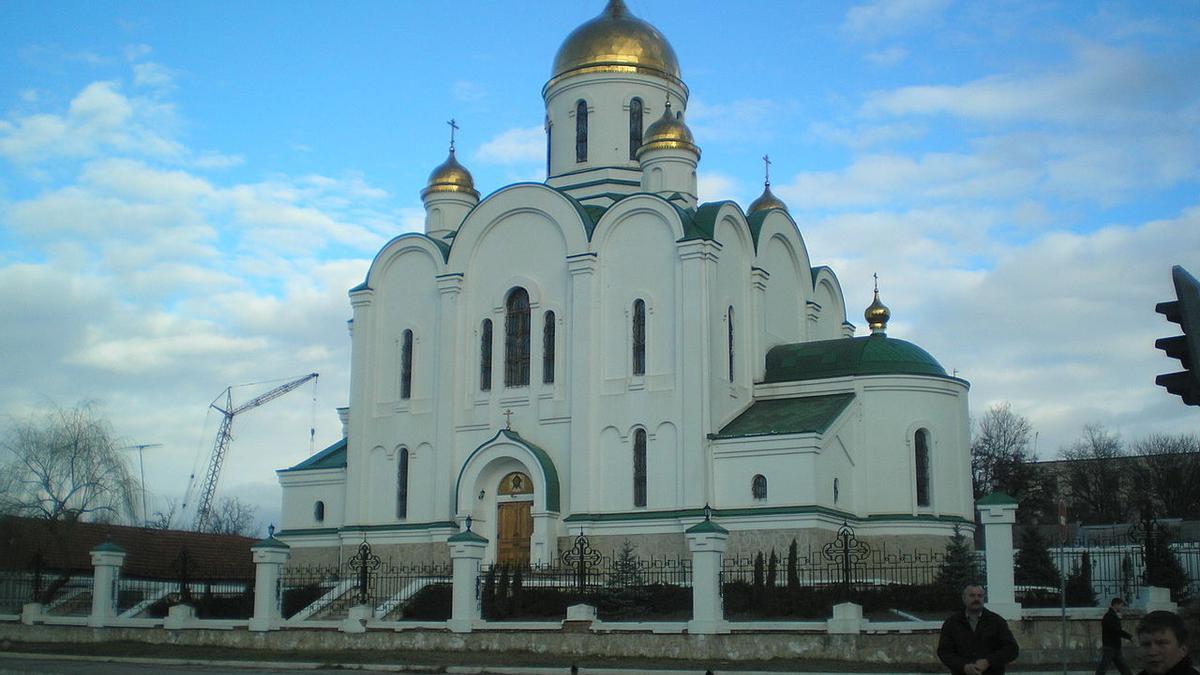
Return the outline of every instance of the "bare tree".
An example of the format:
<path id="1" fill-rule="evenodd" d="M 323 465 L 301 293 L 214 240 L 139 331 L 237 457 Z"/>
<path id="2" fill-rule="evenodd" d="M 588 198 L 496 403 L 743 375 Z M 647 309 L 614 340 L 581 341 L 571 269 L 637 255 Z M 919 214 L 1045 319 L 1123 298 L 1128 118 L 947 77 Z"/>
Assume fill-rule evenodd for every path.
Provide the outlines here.
<path id="1" fill-rule="evenodd" d="M 152 519 L 148 521 L 148 527 L 152 529 L 165 530 L 173 529 L 178 511 L 178 500 L 172 498 L 168 498 L 164 509 L 160 511 L 154 511 Z"/>
<path id="2" fill-rule="evenodd" d="M 1153 512 L 1164 516 L 1194 519 L 1200 517 L 1200 441 L 1195 435 L 1172 435 L 1154 434 L 1134 443 L 1131 453 L 1137 456 L 1134 472 L 1137 485 L 1148 493 L 1153 503 Z"/>
<path id="3" fill-rule="evenodd" d="M 1034 463 L 1036 459 L 1030 446 L 1033 435 L 1032 427 L 1026 418 L 1012 410 L 1010 403 L 1004 402 L 990 407 L 975 427 L 971 447 L 971 465 L 974 493 L 976 500 L 992 492 L 1003 492 L 1018 500 L 1022 507 L 1018 512 L 1023 522 L 1037 520 L 1040 515 L 1047 512 L 1051 492 L 1050 477 L 1043 474 Z"/>
<path id="4" fill-rule="evenodd" d="M 1132 510 L 1127 498 L 1127 489 L 1122 480 L 1122 470 L 1116 461 L 1127 455 L 1118 434 L 1109 432 L 1099 423 L 1085 425 L 1081 437 L 1071 445 L 1060 450 L 1063 459 L 1069 460 L 1063 470 L 1067 485 L 1074 517 L 1086 523 L 1123 523 Z"/>
<path id="5" fill-rule="evenodd" d="M 0 442 L 0 472 L 6 475 L 0 494 L 0 511 L 42 519 L 52 523 L 84 521 L 112 522 L 134 515 L 138 485 L 119 451 L 120 444 L 114 436 L 111 425 L 97 414 L 92 404 L 84 402 L 71 409 L 55 406 L 44 412 L 32 414 L 26 419 L 12 421 Z"/>
<path id="6" fill-rule="evenodd" d="M 244 503 L 236 497 L 226 497 L 221 498 L 211 510 L 203 531 L 216 534 L 232 534 L 244 536 L 253 536 L 258 530 L 256 519 L 257 507 Z"/>

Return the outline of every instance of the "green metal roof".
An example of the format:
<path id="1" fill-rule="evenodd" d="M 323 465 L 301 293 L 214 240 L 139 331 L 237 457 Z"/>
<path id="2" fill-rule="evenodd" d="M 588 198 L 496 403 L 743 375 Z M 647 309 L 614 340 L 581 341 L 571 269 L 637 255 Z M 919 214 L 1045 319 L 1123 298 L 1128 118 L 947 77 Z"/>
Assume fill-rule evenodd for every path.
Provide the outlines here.
<path id="1" fill-rule="evenodd" d="M 486 543 L 488 540 L 474 532 L 469 530 L 464 530 L 447 538 L 447 542 L 450 543 L 469 542 Z"/>
<path id="2" fill-rule="evenodd" d="M 708 533 L 723 534 L 729 534 L 727 530 L 711 520 L 705 520 L 686 529 L 684 534 L 704 534 Z"/>
<path id="3" fill-rule="evenodd" d="M 807 433 L 824 433 L 855 398 L 853 393 L 794 398 L 761 400 L 754 403 L 740 415 L 723 428 L 714 438 L 727 438 L 769 435 Z"/>
<path id="4" fill-rule="evenodd" d="M 260 549 L 288 549 L 291 547 L 273 536 L 267 538 L 262 540 L 251 546 L 251 550 Z"/>
<path id="5" fill-rule="evenodd" d="M 1018 501 L 1014 498 L 1006 493 L 1002 492 L 993 492 L 976 501 L 976 505 L 1017 505 Z"/>
<path id="6" fill-rule="evenodd" d="M 943 367 L 926 351 L 912 343 L 882 335 L 868 336 L 779 345 L 769 351 L 766 358 L 765 383 L 809 380 L 851 376 L 884 375 L 901 374 L 949 377 Z"/>
<path id="7" fill-rule="evenodd" d="M 302 462 L 283 471 L 294 471 L 343 468 L 347 466 L 346 452 L 347 446 L 347 440 L 342 438 L 334 444 L 311 456 Z"/>
<path id="8" fill-rule="evenodd" d="M 517 432 L 507 429 L 501 429 L 492 437 L 475 448 L 462 465 L 456 484 L 455 503 L 458 503 L 457 490 L 461 489 L 461 483 L 467 467 L 475 455 L 502 435 L 509 440 L 525 447 L 530 451 L 541 468 L 545 479 L 545 496 L 547 509 L 558 512 L 560 505 L 560 490 L 558 473 L 555 465 L 549 454 L 542 448 L 521 437 Z"/>

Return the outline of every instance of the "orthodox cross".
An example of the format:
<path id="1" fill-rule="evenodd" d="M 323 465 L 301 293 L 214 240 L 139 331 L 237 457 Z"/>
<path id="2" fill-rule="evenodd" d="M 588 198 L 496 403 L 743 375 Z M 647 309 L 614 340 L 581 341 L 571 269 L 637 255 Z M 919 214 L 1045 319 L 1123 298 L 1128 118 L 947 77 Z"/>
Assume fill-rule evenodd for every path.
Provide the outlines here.
<path id="1" fill-rule="evenodd" d="M 460 128 L 457 124 L 455 119 L 452 119 L 447 122 L 451 130 L 450 135 L 450 151 L 454 153 L 455 147 L 455 132 Z"/>
<path id="2" fill-rule="evenodd" d="M 878 291 L 878 275 L 877 273 L 873 273 L 874 283 L 874 291 L 877 295 Z"/>
<path id="3" fill-rule="evenodd" d="M 765 186 L 769 187 L 770 183 L 769 178 L 769 169 L 771 162 L 769 159 L 769 155 L 764 155 L 762 158 L 764 162 L 765 172 Z"/>
<path id="4" fill-rule="evenodd" d="M 511 409 L 507 409 L 502 413 L 506 418 L 506 430 L 511 430 L 511 419 L 512 413 Z"/>

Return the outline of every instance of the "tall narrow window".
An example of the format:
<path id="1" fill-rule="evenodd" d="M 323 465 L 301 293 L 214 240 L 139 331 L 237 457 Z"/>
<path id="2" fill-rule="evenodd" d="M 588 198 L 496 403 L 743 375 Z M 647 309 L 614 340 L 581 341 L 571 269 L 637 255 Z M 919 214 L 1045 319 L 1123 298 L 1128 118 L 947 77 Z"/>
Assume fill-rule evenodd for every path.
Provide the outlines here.
<path id="1" fill-rule="evenodd" d="M 764 475 L 758 474 L 753 477 L 752 482 L 752 496 L 755 501 L 763 501 L 767 499 L 767 480 Z"/>
<path id="2" fill-rule="evenodd" d="M 634 507 L 643 507 L 647 506 L 647 458 L 646 433 L 644 429 L 636 429 L 634 435 L 633 480 Z"/>
<path id="3" fill-rule="evenodd" d="M 630 101 L 629 112 L 629 159 L 634 160 L 642 142 L 643 132 L 643 104 L 641 98 L 634 98 Z"/>
<path id="4" fill-rule="evenodd" d="M 505 387 L 529 386 L 530 365 L 530 308 L 528 292 L 519 287 L 510 292 L 506 305 L 505 338 Z"/>
<path id="5" fill-rule="evenodd" d="M 492 321 L 489 319 L 484 319 L 481 326 L 480 335 L 480 391 L 490 391 L 492 384 L 492 344 L 493 338 Z"/>
<path id="6" fill-rule="evenodd" d="M 633 305 L 632 330 L 632 370 L 634 375 L 644 375 L 645 371 L 646 329 L 645 302 L 641 299 L 636 299 Z"/>
<path id="7" fill-rule="evenodd" d="M 584 100 L 577 101 L 576 112 L 576 159 L 577 163 L 586 162 L 588 151 L 588 113 L 587 104 Z"/>
<path id="8" fill-rule="evenodd" d="M 915 465 L 917 506 L 926 507 L 930 506 L 930 466 L 928 430 L 924 429 L 918 429 L 915 435 Z"/>
<path id="9" fill-rule="evenodd" d="M 400 399 L 407 399 L 411 398 L 412 376 L 413 335 L 411 330 L 405 330 L 402 337 L 401 354 L 400 395 Z"/>
<path id="10" fill-rule="evenodd" d="M 546 169 L 547 175 L 550 175 L 551 165 L 552 141 L 552 125 L 547 115 L 545 123 L 546 137 Z"/>
<path id="11" fill-rule="evenodd" d="M 396 515 L 398 519 L 403 519 L 407 517 L 409 453 L 406 448 L 401 448 L 398 453 L 397 482 L 397 492 Z"/>
<path id="12" fill-rule="evenodd" d="M 325 505 L 323 501 L 317 501 L 314 505 L 314 520 L 319 523 L 324 521 L 325 515 Z"/>
<path id="13" fill-rule="evenodd" d="M 734 308 L 730 306 L 727 313 L 728 351 L 728 372 L 729 382 L 734 382 L 735 376 L 735 361 L 734 338 Z"/>
<path id="14" fill-rule="evenodd" d="M 549 384 L 555 382 L 555 314 L 551 311 L 547 311 L 544 316 L 543 339 L 543 361 L 542 365 L 543 375 L 543 383 Z"/>

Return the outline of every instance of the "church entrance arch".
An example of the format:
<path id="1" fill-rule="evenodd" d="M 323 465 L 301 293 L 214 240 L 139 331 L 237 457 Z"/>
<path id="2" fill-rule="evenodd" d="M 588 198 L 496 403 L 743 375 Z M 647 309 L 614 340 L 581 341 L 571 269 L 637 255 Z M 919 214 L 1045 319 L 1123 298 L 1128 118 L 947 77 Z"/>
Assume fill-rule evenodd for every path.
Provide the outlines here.
<path id="1" fill-rule="evenodd" d="M 530 547 L 534 526 L 532 512 L 534 487 L 528 476 L 520 471 L 510 473 L 501 480 L 497 490 L 497 523 L 496 563 L 526 566 L 530 561 Z"/>

